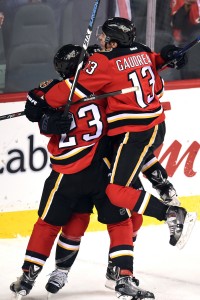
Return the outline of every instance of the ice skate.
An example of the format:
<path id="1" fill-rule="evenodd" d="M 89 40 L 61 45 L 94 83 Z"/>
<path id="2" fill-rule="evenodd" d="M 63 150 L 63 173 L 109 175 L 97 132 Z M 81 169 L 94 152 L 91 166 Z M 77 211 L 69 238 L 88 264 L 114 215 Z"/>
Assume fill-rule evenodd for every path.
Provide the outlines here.
<path id="1" fill-rule="evenodd" d="M 155 299 L 154 294 L 148 291 L 142 289 L 136 286 L 135 281 L 134 283 L 133 277 L 129 276 L 124 276 L 126 277 L 122 277 L 117 280 L 115 289 L 116 293 L 118 299 L 123 300 L 132 300 L 151 299 Z"/>
<path id="2" fill-rule="evenodd" d="M 166 205 L 175 206 L 180 206 L 180 202 L 178 198 L 177 199 L 177 194 L 175 189 L 171 183 L 165 178 L 164 178 L 159 170 L 152 172 L 152 179 L 155 183 L 153 186 L 157 191 L 159 193 L 160 197 L 162 200 Z"/>
<path id="3" fill-rule="evenodd" d="M 18 277 L 17 280 L 10 285 L 10 290 L 15 293 L 15 298 L 13 299 L 17 299 L 19 300 L 24 296 L 28 295 L 30 292 L 40 271 L 41 271 L 41 267 L 35 265 L 31 265 L 29 269 L 29 272 L 23 272 L 22 276 Z"/>
<path id="4" fill-rule="evenodd" d="M 47 299 L 49 299 L 51 296 L 51 294 L 55 294 L 56 293 L 64 286 L 67 281 L 68 274 L 69 270 L 55 269 L 50 275 L 50 277 L 45 287 L 48 293 Z"/>
<path id="5" fill-rule="evenodd" d="M 159 183 L 156 187 L 156 191 L 157 190 L 162 200 L 166 205 L 175 206 L 180 206 L 181 203 L 177 197 L 176 191 L 171 183 L 167 180 L 165 180 L 165 182 L 159 185 Z"/>
<path id="6" fill-rule="evenodd" d="M 188 240 L 194 226 L 197 216 L 196 212 L 187 212 L 184 208 L 175 206 L 170 206 L 167 211 L 166 216 L 166 223 L 168 224 L 170 232 L 170 239 L 169 243 L 173 246 L 177 246 L 180 250 L 184 247 Z"/>
<path id="7" fill-rule="evenodd" d="M 114 266 L 110 261 L 107 268 L 106 277 L 105 287 L 112 290 L 115 290 L 116 282 L 119 277 L 119 269 L 120 271 L 119 267 Z M 139 280 L 134 277 L 132 278 L 133 282 L 137 285 L 135 286 L 139 286 Z"/>
<path id="8" fill-rule="evenodd" d="M 110 263 L 109 261 L 106 274 L 106 278 L 105 287 L 112 290 L 115 290 L 116 280 L 118 279 L 119 275 L 120 268 L 113 265 L 111 261 Z"/>

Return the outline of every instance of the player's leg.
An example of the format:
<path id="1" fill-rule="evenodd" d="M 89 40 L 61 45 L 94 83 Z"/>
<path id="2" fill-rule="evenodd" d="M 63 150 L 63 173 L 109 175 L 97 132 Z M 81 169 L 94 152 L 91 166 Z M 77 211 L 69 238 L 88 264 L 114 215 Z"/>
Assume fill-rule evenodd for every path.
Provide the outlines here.
<path id="1" fill-rule="evenodd" d="M 67 282 L 68 274 L 78 254 L 80 246 L 82 236 L 83 236 L 88 226 L 90 217 L 90 213 L 74 213 L 71 218 L 67 223 L 67 224 L 62 227 L 62 231 L 59 236 L 56 249 L 55 264 L 55 269 L 50 275 L 50 277 L 45 287 L 48 292 L 54 294 L 58 292 L 65 284 Z"/>
<path id="2" fill-rule="evenodd" d="M 133 227 L 130 212 L 122 207 L 120 208 L 112 205 L 107 196 L 102 194 L 103 189 L 101 188 L 97 194 L 98 190 L 96 190 L 94 201 L 98 214 L 98 220 L 102 223 L 107 224 L 107 227 L 110 239 L 109 260 L 112 261 L 113 267 L 113 281 L 116 281 L 115 290 L 120 298 L 124 296 L 122 295 L 126 295 L 137 298 L 140 295 L 139 299 L 149 298 L 153 299 L 153 294 L 140 288 L 137 286 L 138 282 L 135 278 L 133 272 Z M 103 178 L 108 178 L 103 176 L 98 180 L 98 187 L 105 187 L 105 183 L 103 182 Z M 100 166 L 99 165 L 99 169 L 101 169 L 101 174 L 104 174 Z"/>
<path id="3" fill-rule="evenodd" d="M 171 205 L 180 206 L 180 201 L 178 200 L 176 191 L 174 187 L 170 181 L 169 181 L 167 172 L 160 163 L 156 157 L 155 158 L 154 152 L 163 142 L 164 137 L 166 132 L 165 122 L 164 122 L 159 125 L 158 133 L 153 143 L 148 152 L 150 152 L 149 153 L 144 160 L 144 163 L 142 168 L 141 171 L 152 184 L 153 188 L 155 188 L 157 191 L 160 197 L 164 202 L 166 204 Z"/>
<path id="4" fill-rule="evenodd" d="M 41 271 L 43 266 L 49 255 L 56 237 L 60 230 L 62 225 L 65 224 L 72 214 L 72 210 L 70 208 L 71 204 L 63 197 L 63 188 L 67 187 L 65 176 L 56 172 L 52 171 L 50 175 L 45 182 L 41 199 L 38 213 L 39 217 L 34 227 L 28 243 L 22 268 L 22 276 L 19 277 L 17 281 L 11 284 L 10 289 L 14 292 L 23 296 L 28 294 L 32 288 L 38 275 Z"/>
<path id="5" fill-rule="evenodd" d="M 132 232 L 133 258 L 133 268 L 132 273 L 134 281 L 137 286 L 139 286 L 139 281 L 136 276 L 135 274 L 134 265 L 135 256 L 134 253 L 134 249 L 137 236 L 137 234 L 142 224 L 142 219 L 143 219 L 142 215 L 133 212 L 130 218 L 132 223 Z M 115 264 L 115 263 L 109 255 L 108 264 L 106 275 L 106 281 L 105 286 L 110 289 L 115 289 L 116 281 L 118 279 L 117 276 L 117 270 Z"/>
<path id="6" fill-rule="evenodd" d="M 74 199 L 70 202 L 71 204 L 71 209 L 73 210 L 73 214 L 69 220 L 62 227 L 62 231 L 58 239 L 56 250 L 55 261 L 55 269 L 50 275 L 50 277 L 45 287 L 49 293 L 54 294 L 58 292 L 65 284 L 67 282 L 68 274 L 77 256 L 80 247 L 81 239 L 85 232 L 88 226 L 91 212 L 92 214 L 93 204 L 90 198 L 89 190 L 93 189 L 89 174 L 93 171 L 91 166 L 86 169 L 76 174 L 66 175 L 65 199 Z"/>
<path id="7" fill-rule="evenodd" d="M 22 266 L 22 275 L 14 282 L 10 285 L 10 289 L 15 293 L 19 294 L 23 296 L 27 295 L 31 290 L 39 273 L 40 273 L 46 261 L 49 256 L 55 239 L 61 228 L 60 226 L 56 226 L 49 224 L 42 220 L 43 219 L 38 218 L 37 222 L 35 224 L 31 235 L 29 241 L 26 251 L 23 265 Z"/>
<path id="8" fill-rule="evenodd" d="M 170 238 L 169 243 L 174 246 L 176 245 L 182 248 L 186 243 L 189 237 L 192 230 L 197 217 L 196 213 L 188 213 L 183 207 L 171 206 L 166 205 L 156 197 L 144 191 L 137 191 L 129 187 L 119 187 L 119 185 L 112 185 L 112 189 L 110 189 L 109 192 L 112 190 L 112 195 L 115 196 L 112 203 L 119 206 L 123 205 L 127 208 L 140 214 L 148 216 L 153 217 L 161 221 L 166 221 L 169 227 L 170 234 Z"/>
<path id="9" fill-rule="evenodd" d="M 170 181 L 168 179 L 168 175 L 166 171 L 163 167 L 159 162 L 157 158 L 155 157 L 153 153 L 149 155 L 147 159 L 146 159 L 141 171 L 152 184 L 153 188 L 155 188 L 160 196 L 164 203 L 170 205 L 180 206 L 180 201 L 178 200 L 176 191 L 174 187 Z"/>
<path id="10" fill-rule="evenodd" d="M 129 217 L 127 220 L 113 224 L 107 224 L 108 231 L 110 238 L 110 247 L 109 256 L 112 262 L 115 267 L 113 270 L 115 271 L 113 275 L 115 275 L 116 281 L 115 289 L 118 298 L 130 296 L 134 299 L 154 299 L 154 295 L 150 292 L 139 287 L 138 286 L 138 280 L 134 277 L 133 270 L 133 249 L 132 234 L 133 230 L 132 223 Z"/>
<path id="11" fill-rule="evenodd" d="M 142 225 L 143 220 L 143 216 L 142 215 L 135 212 L 132 212 L 131 217 L 132 227 L 132 231 L 133 251 L 133 274 L 134 280 L 136 285 L 139 286 L 139 281 L 136 276 L 135 278 L 134 261 L 135 261 L 134 248 L 137 236 L 137 234 L 139 230 Z M 109 257 L 108 261 L 108 265 L 106 275 L 106 281 L 105 286 L 110 289 L 115 289 L 116 281 L 116 268 L 111 258 Z M 134 184 L 134 188 L 137 189 L 142 190 L 144 189 L 142 184 L 139 178 L 138 179 Z"/>
<path id="12" fill-rule="evenodd" d="M 170 221 L 167 211 L 169 207 L 164 204 L 156 197 L 144 191 L 135 189 L 130 187 L 130 183 L 135 181 L 138 177 L 138 175 L 142 168 L 146 158 L 149 155 L 148 150 L 154 148 L 154 143 L 162 130 L 162 124 L 159 125 L 145 132 L 127 133 L 123 136 L 119 137 L 117 154 L 116 153 L 112 168 L 112 172 L 110 182 L 106 188 L 106 192 L 112 204 L 116 205 L 120 207 L 125 207 L 140 214 L 144 214 L 158 219 L 159 220 L 164 220 L 168 222 L 170 233 L 170 245 L 173 238 L 175 239 L 177 244 L 183 233 L 183 228 L 188 228 L 187 224 L 188 214 L 184 208 L 178 208 L 174 207 L 174 212 L 175 218 L 173 224 Z M 193 215 L 190 224 L 194 224 L 195 215 Z M 162 141 L 161 137 L 159 141 Z M 173 226 L 174 230 L 171 230 Z"/>

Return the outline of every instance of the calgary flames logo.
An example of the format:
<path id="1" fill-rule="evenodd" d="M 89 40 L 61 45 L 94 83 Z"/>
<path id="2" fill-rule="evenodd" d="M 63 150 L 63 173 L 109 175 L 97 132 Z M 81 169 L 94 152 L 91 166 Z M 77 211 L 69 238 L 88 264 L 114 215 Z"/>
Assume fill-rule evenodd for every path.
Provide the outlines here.
<path id="1" fill-rule="evenodd" d="M 49 80 L 45 81 L 40 83 L 40 88 L 45 88 L 54 80 Z"/>

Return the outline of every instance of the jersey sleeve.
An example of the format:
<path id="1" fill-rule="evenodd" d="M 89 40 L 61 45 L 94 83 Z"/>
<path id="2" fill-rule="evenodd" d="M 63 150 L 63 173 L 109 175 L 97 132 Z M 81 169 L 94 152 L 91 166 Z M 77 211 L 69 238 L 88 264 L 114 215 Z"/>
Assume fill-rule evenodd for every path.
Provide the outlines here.
<path id="1" fill-rule="evenodd" d="M 83 86 L 87 88 L 87 90 L 91 92 L 92 93 L 94 93 L 99 90 L 107 84 L 112 81 L 112 69 L 110 65 L 109 66 L 109 61 L 107 57 L 104 55 L 99 53 L 95 53 L 94 55 L 90 57 L 90 59 L 85 67 L 82 71 L 80 77 L 79 83 Z"/>
<path id="2" fill-rule="evenodd" d="M 162 77 L 158 75 L 156 76 L 155 85 L 155 93 L 158 97 L 159 99 L 163 96 L 164 92 L 164 81 Z"/>
<path id="3" fill-rule="evenodd" d="M 55 85 L 49 90 L 46 92 L 45 97 L 46 102 L 52 107 L 55 108 L 65 105 L 66 105 L 70 90 L 68 88 L 65 82 L 66 81 L 61 81 Z"/>

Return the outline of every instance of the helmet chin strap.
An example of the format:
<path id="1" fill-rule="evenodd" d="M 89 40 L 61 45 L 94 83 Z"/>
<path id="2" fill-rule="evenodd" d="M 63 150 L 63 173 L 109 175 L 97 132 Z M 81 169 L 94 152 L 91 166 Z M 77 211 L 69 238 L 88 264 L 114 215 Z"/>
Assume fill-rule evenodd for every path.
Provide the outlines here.
<path id="1" fill-rule="evenodd" d="M 108 45 L 110 41 L 110 38 L 106 36 L 105 39 L 105 48 L 106 52 L 108 49 Z M 109 50 L 110 50 L 110 49 L 109 48 Z"/>
<path id="2" fill-rule="evenodd" d="M 108 50 L 108 42 L 105 42 L 105 50 L 107 51 L 111 49 L 109 48 Z"/>

